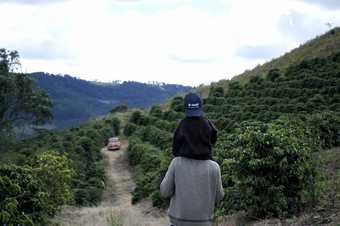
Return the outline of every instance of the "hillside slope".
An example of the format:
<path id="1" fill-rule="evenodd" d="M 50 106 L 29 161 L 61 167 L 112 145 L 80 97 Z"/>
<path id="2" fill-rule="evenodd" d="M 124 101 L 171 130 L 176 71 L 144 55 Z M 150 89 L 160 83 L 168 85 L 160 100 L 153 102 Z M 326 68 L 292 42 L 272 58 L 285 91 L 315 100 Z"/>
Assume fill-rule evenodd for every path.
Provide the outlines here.
<path id="1" fill-rule="evenodd" d="M 219 131 L 219 137 L 212 156 L 221 166 L 222 181 L 226 195 L 217 211 L 217 215 L 224 216 L 236 212 L 244 212 L 250 219 L 273 218 L 280 218 L 283 222 L 276 225 L 337 225 L 340 203 L 336 200 L 340 193 L 340 174 L 337 160 L 333 157 L 326 157 L 335 161 L 325 162 L 326 154 L 331 150 L 331 155 L 337 155 L 340 145 L 340 51 L 327 57 L 311 59 L 291 66 L 284 71 L 271 70 L 266 77 L 256 76 L 243 83 L 239 81 L 230 81 L 228 90 L 218 87 L 211 87 L 207 98 L 203 98 L 205 116 L 215 124 Z M 176 97 L 169 103 L 170 108 L 153 107 L 147 113 L 133 112 L 124 130 L 125 135 L 130 136 L 128 152 L 131 164 L 136 167 L 136 189 L 133 194 L 136 202 L 144 198 L 151 197 L 155 206 L 167 208 L 168 202 L 159 196 L 159 184 L 172 158 L 172 136 L 179 122 L 185 115 L 183 109 L 183 97 Z M 295 223 L 294 216 L 309 215 L 299 223 Z"/>
<path id="2" fill-rule="evenodd" d="M 305 60 L 309 60 L 315 58 L 323 58 L 331 55 L 337 52 L 340 48 L 340 28 L 335 28 L 322 35 L 309 41 L 297 48 L 287 53 L 282 56 L 264 64 L 256 67 L 250 71 L 246 71 L 239 75 L 234 77 L 233 80 L 237 80 L 241 81 L 245 79 L 248 79 L 253 76 L 258 75 L 262 76 L 269 72 L 270 70 L 275 68 L 280 70 L 285 71 L 289 66 L 298 64 Z"/>
<path id="3" fill-rule="evenodd" d="M 47 91 L 54 104 L 53 111 L 54 118 L 53 125 L 58 129 L 65 128 L 85 121 L 92 117 L 103 115 L 109 112 L 115 105 L 126 104 L 130 107 L 148 107 L 154 104 L 160 103 L 166 99 L 178 93 L 185 92 L 191 89 L 191 87 L 179 85 L 167 84 L 148 84 L 130 81 L 119 83 L 96 83 L 72 77 L 68 75 L 60 76 L 40 72 L 30 74 L 38 86 Z"/>
<path id="4" fill-rule="evenodd" d="M 281 56 L 263 64 L 256 67 L 251 70 L 247 70 L 241 74 L 235 76 L 230 80 L 222 80 L 215 82 L 211 83 L 211 85 L 199 87 L 198 91 L 205 97 L 208 95 L 210 87 L 223 86 L 221 87 L 227 88 L 230 81 L 238 81 L 242 83 L 242 84 L 250 80 L 251 77 L 256 76 L 264 76 L 272 69 L 278 69 L 283 72 L 290 66 L 299 64 L 303 61 L 312 59 L 317 58 L 323 58 L 331 55 L 337 52 L 340 48 L 340 28 L 337 27 L 318 37 L 309 41 L 295 49 Z"/>

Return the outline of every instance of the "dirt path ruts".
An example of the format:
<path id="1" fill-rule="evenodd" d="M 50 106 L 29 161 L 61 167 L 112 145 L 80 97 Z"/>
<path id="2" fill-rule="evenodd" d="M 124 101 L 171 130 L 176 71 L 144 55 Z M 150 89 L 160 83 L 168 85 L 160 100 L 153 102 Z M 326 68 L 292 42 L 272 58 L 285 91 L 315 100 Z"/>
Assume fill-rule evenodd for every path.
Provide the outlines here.
<path id="1" fill-rule="evenodd" d="M 122 149 L 118 151 L 107 151 L 105 147 L 102 150 L 105 160 L 107 178 L 106 187 L 103 194 L 103 201 L 99 206 L 93 207 L 84 207 L 80 208 L 68 206 L 64 207 L 62 211 L 55 219 L 56 222 L 60 222 L 60 226 L 113 226 L 110 224 L 111 218 L 117 218 L 117 216 L 122 219 L 124 226 L 165 226 L 169 225 L 165 212 L 161 212 L 157 209 L 153 208 L 150 201 L 144 201 L 136 205 L 132 205 L 131 202 L 132 197 L 131 192 L 134 190 L 135 186 L 129 166 L 126 153 L 127 141 L 122 141 Z"/>

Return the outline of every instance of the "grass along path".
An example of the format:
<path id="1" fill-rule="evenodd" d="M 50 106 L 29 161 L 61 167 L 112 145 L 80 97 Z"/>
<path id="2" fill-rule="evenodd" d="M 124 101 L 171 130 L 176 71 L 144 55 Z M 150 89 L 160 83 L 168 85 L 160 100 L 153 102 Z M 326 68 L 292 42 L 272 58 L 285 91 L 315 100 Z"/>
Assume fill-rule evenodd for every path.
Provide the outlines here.
<path id="1" fill-rule="evenodd" d="M 153 208 L 150 201 L 143 201 L 138 204 L 134 205 L 131 204 L 132 195 L 131 194 L 135 187 L 135 183 L 134 183 L 128 162 L 126 151 L 128 145 L 127 141 L 122 141 L 122 149 L 118 151 L 107 151 L 105 147 L 102 150 L 105 160 L 107 180 L 102 202 L 99 206 L 91 207 L 79 207 L 65 206 L 59 215 L 53 220 L 57 225 L 64 226 L 164 226 L 169 225 L 166 214 L 165 212 L 161 212 L 157 209 Z"/>

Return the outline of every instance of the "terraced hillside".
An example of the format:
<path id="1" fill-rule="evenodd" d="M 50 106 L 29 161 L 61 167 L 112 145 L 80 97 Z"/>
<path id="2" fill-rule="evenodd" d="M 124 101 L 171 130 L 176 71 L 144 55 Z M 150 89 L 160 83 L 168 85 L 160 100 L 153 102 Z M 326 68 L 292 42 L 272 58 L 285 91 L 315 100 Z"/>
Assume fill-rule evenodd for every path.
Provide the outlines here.
<path id="1" fill-rule="evenodd" d="M 340 195 L 339 184 L 339 167 L 333 167 L 331 171 L 325 165 L 324 158 L 330 149 L 339 154 L 340 138 L 340 53 L 335 53 L 323 58 L 313 58 L 291 66 L 284 70 L 272 69 L 264 76 L 254 76 L 248 81 L 243 82 L 232 80 L 227 91 L 223 86 L 210 86 L 209 95 L 204 100 L 204 109 L 207 115 L 219 128 L 219 139 L 214 152 L 214 158 L 221 166 L 223 183 L 226 196 L 217 212 L 217 216 L 225 216 L 232 213 L 244 213 L 249 219 L 277 217 L 284 219 L 281 223 L 291 222 L 290 217 L 302 214 L 308 215 L 299 225 L 308 225 L 309 221 L 316 225 L 336 225 L 336 214 L 340 209 L 339 202 L 333 200 Z M 168 201 L 161 198 L 159 194 L 159 184 L 171 160 L 171 145 L 172 135 L 179 121 L 184 117 L 183 106 L 183 97 L 175 97 L 166 109 L 156 106 L 152 107 L 148 113 L 137 111 L 132 114 L 124 132 L 130 137 L 129 156 L 130 162 L 136 169 L 136 188 L 134 192 L 134 201 L 137 202 L 146 197 L 151 197 L 155 206 L 164 207 L 168 206 Z M 318 213 L 319 209 L 324 209 L 323 214 Z M 326 164 L 334 165 L 336 161 Z M 313 221 L 315 215 L 319 220 Z"/>

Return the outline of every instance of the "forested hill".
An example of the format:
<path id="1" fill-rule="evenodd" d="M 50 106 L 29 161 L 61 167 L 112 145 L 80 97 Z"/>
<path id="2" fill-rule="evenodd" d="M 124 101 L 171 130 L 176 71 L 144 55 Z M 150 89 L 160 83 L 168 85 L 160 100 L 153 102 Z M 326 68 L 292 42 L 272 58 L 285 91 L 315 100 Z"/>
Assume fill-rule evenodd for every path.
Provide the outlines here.
<path id="1" fill-rule="evenodd" d="M 96 83 L 72 77 L 68 75 L 63 76 L 59 75 L 48 74 L 43 72 L 31 73 L 31 76 L 41 88 L 47 91 L 54 105 L 52 112 L 54 117 L 53 126 L 59 129 L 68 127 L 87 120 L 91 117 L 107 114 L 115 105 L 125 104 L 131 107 L 146 107 L 163 102 L 166 99 L 179 93 L 189 91 L 191 87 L 179 85 L 158 83 L 156 84 L 149 84 L 129 81 L 120 83 Z"/>

